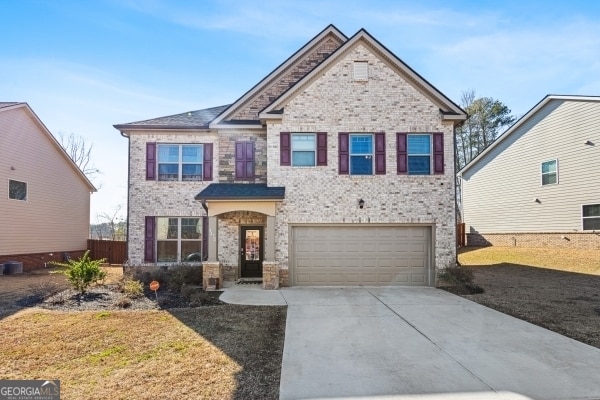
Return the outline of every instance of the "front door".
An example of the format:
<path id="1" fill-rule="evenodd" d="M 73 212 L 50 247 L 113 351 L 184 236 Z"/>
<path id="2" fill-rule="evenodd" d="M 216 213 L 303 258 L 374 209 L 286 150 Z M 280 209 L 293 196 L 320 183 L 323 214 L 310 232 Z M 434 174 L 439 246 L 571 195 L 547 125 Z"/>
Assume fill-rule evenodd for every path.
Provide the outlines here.
<path id="1" fill-rule="evenodd" d="M 240 256 L 241 260 L 241 278 L 257 278 L 262 277 L 263 245 L 263 227 L 257 226 L 243 226 L 241 229 L 241 252 Z"/>

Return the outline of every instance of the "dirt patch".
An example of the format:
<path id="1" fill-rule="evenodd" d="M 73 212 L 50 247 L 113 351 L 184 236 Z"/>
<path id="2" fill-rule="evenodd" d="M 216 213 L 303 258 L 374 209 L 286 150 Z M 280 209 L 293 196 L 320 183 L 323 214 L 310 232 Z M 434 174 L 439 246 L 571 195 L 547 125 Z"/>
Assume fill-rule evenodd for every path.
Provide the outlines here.
<path id="1" fill-rule="evenodd" d="M 473 301 L 593 346 L 600 349 L 600 275 L 596 275 L 597 258 L 590 259 L 587 263 L 582 258 L 579 265 L 571 264 L 565 266 L 566 271 L 561 271 L 553 259 L 547 258 L 545 262 L 550 268 L 501 262 L 494 265 L 467 265 L 463 267 L 472 269 L 475 277 L 474 283 L 485 290 L 481 294 L 455 293 Z M 518 250 L 524 254 L 528 252 L 540 258 L 544 258 L 544 249 Z M 577 252 L 570 250 L 557 255 L 560 258 L 567 259 L 565 253 L 572 255 Z M 489 251 L 500 254 L 502 249 L 494 248 Z M 477 258 L 472 258 L 470 262 L 477 262 Z M 578 269 L 589 273 L 578 273 Z M 519 262 L 518 258 L 510 261 Z M 544 264 L 543 259 L 537 264 Z M 485 258 L 490 256 L 482 253 Z"/>

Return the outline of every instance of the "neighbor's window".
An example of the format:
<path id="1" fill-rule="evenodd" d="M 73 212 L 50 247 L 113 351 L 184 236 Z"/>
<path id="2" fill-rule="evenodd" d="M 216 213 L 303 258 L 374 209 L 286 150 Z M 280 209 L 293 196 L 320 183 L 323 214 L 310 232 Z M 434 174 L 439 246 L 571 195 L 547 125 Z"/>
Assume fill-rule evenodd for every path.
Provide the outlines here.
<path id="1" fill-rule="evenodd" d="M 594 204 L 592 205 L 583 205 L 582 210 L 582 220 L 583 230 L 600 230 L 600 204 Z"/>
<path id="2" fill-rule="evenodd" d="M 202 181 L 203 156 L 203 145 L 174 145 L 160 144 L 158 147 L 158 180 L 163 181 Z"/>
<path id="3" fill-rule="evenodd" d="M 431 135 L 427 134 L 420 134 L 416 135 L 407 135 L 407 157 L 408 175 L 431 175 Z"/>
<path id="4" fill-rule="evenodd" d="M 316 166 L 316 138 L 314 134 L 292 134 L 291 146 L 292 158 L 292 166 Z"/>
<path id="5" fill-rule="evenodd" d="M 157 262 L 200 262 L 202 259 L 201 255 L 202 243 L 202 218 L 197 218 L 158 217 L 156 222 L 157 250 Z"/>
<path id="6" fill-rule="evenodd" d="M 9 199 L 19 200 L 26 201 L 27 199 L 27 184 L 28 183 L 14 180 L 9 180 Z"/>
<path id="7" fill-rule="evenodd" d="M 542 185 L 554 184 L 558 183 L 557 160 L 550 160 L 552 161 L 542 162 L 541 165 L 541 171 Z"/>
<path id="8" fill-rule="evenodd" d="M 373 135 L 369 134 L 350 134 L 350 175 L 373 175 Z"/>

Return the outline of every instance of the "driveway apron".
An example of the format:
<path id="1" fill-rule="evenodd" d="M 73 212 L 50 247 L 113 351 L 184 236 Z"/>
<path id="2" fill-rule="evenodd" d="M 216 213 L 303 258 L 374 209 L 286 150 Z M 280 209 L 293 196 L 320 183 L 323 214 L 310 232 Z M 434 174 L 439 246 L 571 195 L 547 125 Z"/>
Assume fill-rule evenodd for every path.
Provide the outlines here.
<path id="1" fill-rule="evenodd" d="M 585 399 L 600 398 L 600 350 L 437 289 L 435 288 L 287 288 L 280 291 L 288 305 L 288 309 L 280 392 L 280 399 L 357 398 L 398 399 L 452 399 L 456 398 L 503 399 Z"/>

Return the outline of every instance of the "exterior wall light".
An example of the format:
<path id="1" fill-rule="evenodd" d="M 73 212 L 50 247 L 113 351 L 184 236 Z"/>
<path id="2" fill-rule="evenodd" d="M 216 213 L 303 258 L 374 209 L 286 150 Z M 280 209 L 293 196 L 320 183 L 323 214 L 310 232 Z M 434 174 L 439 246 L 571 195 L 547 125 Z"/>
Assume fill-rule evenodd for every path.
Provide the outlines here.
<path id="1" fill-rule="evenodd" d="M 363 199 L 361 199 L 363 198 L 359 199 L 358 204 L 360 209 L 363 209 L 364 205 L 364 203 L 365 203 Z"/>

